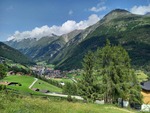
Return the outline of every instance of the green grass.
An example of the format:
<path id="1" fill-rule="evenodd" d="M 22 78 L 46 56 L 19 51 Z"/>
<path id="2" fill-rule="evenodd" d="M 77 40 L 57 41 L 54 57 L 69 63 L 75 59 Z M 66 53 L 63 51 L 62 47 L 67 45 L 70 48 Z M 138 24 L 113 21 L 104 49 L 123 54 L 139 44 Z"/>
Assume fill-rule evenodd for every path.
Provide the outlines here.
<path id="1" fill-rule="evenodd" d="M 74 82 L 70 79 L 66 78 L 52 78 L 50 79 L 55 80 L 61 82 L 72 82 L 70 83 Z"/>
<path id="2" fill-rule="evenodd" d="M 46 67 L 54 69 L 55 65 L 51 64 L 47 64 Z"/>
<path id="3" fill-rule="evenodd" d="M 46 62 L 44 61 L 40 62 L 37 62 L 37 65 L 42 65 L 42 66 L 46 65 Z"/>
<path id="4" fill-rule="evenodd" d="M 2 93 L 0 99 L 0 113 L 136 113 L 133 111 L 116 107 L 112 105 L 102 105 L 87 103 L 78 102 L 72 103 L 74 102 L 69 102 L 65 100 L 58 99 L 58 100 L 51 98 L 46 98 L 46 99 L 34 97 L 24 96 L 17 98 L 10 96 L 7 95 L 6 98 Z"/>
<path id="5" fill-rule="evenodd" d="M 34 81 L 34 77 L 28 76 L 24 76 L 14 75 L 12 76 L 8 76 L 1 80 L 1 81 L 16 82 L 21 83 L 21 86 L 15 85 L 17 86 L 7 86 L 7 88 L 13 89 L 19 91 L 23 93 L 37 93 L 35 92 L 30 89 L 29 88 L 29 87 L 32 83 Z"/>
<path id="6" fill-rule="evenodd" d="M 21 84 L 24 85 L 24 86 L 29 87 L 34 80 L 34 77 L 30 76 L 25 76 L 15 75 L 11 75 L 13 76 L 8 76 L 3 79 L 2 81 L 15 82 L 23 83 Z"/>
<path id="7" fill-rule="evenodd" d="M 76 73 L 72 74 L 74 73 L 68 73 L 66 76 L 69 78 L 73 78 L 77 81 L 81 79 L 82 78 L 81 73 L 81 72 L 77 74 Z"/>
<path id="8" fill-rule="evenodd" d="M 48 64 L 44 61 L 40 62 L 37 62 L 37 65 L 43 66 L 47 66 L 46 67 L 54 69 L 55 65 L 51 64 Z"/>
<path id="9" fill-rule="evenodd" d="M 72 78 L 75 74 L 69 73 L 66 75 L 68 78 Z"/>
<path id="10" fill-rule="evenodd" d="M 8 76 L 1 80 L 1 81 L 16 82 L 21 83 L 21 86 L 15 85 L 17 86 L 7 86 L 7 88 L 8 88 L 19 91 L 21 93 L 29 93 L 41 95 L 42 93 L 34 91 L 30 89 L 29 88 L 29 87 L 35 79 L 33 78 L 35 77 L 29 76 L 24 76 L 15 75 L 11 76 Z M 50 90 L 48 91 L 55 92 L 62 92 L 62 89 L 59 88 L 48 83 L 41 80 L 38 80 L 32 88 L 36 88 Z M 43 84 L 39 84 L 39 82 L 41 83 Z"/>
<path id="11" fill-rule="evenodd" d="M 80 75 L 78 75 L 73 78 L 77 80 L 83 79 L 82 78 L 82 76 Z"/>
<path id="12" fill-rule="evenodd" d="M 38 80 L 33 86 L 32 88 L 38 88 L 44 90 L 49 90 L 51 92 L 57 92 L 62 93 L 62 89 L 48 83 L 41 80 Z"/>

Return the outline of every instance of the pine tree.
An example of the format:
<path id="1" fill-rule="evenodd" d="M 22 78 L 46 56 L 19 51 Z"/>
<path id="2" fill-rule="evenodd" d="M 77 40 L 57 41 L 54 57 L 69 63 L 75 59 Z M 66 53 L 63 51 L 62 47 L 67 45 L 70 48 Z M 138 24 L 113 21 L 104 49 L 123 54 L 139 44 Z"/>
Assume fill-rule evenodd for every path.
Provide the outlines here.
<path id="1" fill-rule="evenodd" d="M 64 94 L 73 95 L 77 95 L 77 87 L 75 83 L 65 82 L 65 85 L 63 87 L 63 92 Z"/>
<path id="2" fill-rule="evenodd" d="M 92 53 L 91 51 L 87 53 L 87 56 L 86 54 L 83 60 L 83 68 L 84 72 L 82 76 L 82 78 L 78 83 L 79 94 L 88 102 L 94 102 L 98 96 L 98 92 L 99 90 L 98 88 L 96 76 L 94 71 L 95 61 L 95 57 L 93 53 L 93 51 Z"/>
<path id="3" fill-rule="evenodd" d="M 136 75 L 135 77 L 134 74 L 131 69 L 130 60 L 129 56 L 125 49 L 124 49 L 120 46 L 111 46 L 110 42 L 107 40 L 106 46 L 101 49 L 98 49 L 96 53 L 97 59 L 97 65 L 98 69 L 101 73 L 99 74 L 101 75 L 103 79 L 102 78 L 103 89 L 105 89 L 103 93 L 105 103 L 113 103 L 117 102 L 117 99 L 121 97 L 122 98 L 128 100 L 129 100 L 131 96 L 131 92 L 134 92 L 134 94 L 140 95 L 138 92 L 140 92 L 140 88 L 137 86 L 139 86 L 136 81 L 137 81 Z M 135 91 L 136 89 L 137 91 L 136 93 Z M 140 101 L 140 98 L 139 99 Z"/>
<path id="4" fill-rule="evenodd" d="M 106 104 L 107 103 L 116 103 L 118 99 L 118 98 L 122 98 L 123 100 L 127 100 L 133 103 L 140 103 L 141 101 L 141 95 L 140 93 L 141 89 L 138 83 L 137 78 L 132 68 L 131 69 L 130 61 L 131 61 L 128 54 L 124 48 L 120 46 L 112 46 L 109 41 L 108 39 L 106 45 L 106 46 L 102 48 L 97 50 L 95 53 L 91 52 L 90 52 L 84 57 L 83 62 L 83 68 L 84 72 L 81 80 L 78 84 L 80 93 L 79 93 L 85 100 L 94 102 L 97 99 L 103 99 L 101 98 L 102 96 Z"/>

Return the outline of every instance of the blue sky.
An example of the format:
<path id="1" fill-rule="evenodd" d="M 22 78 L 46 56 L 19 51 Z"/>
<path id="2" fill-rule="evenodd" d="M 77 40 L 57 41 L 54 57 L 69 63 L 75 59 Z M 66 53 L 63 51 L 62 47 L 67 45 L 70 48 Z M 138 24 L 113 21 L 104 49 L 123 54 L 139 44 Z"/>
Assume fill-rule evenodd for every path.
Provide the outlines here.
<path id="1" fill-rule="evenodd" d="M 150 12 L 150 0 L 0 0 L 0 41 L 6 41 L 9 37 L 10 39 L 17 38 L 38 37 L 44 36 L 45 35 L 49 35 L 52 33 L 59 35 L 70 32 L 71 31 L 75 29 L 84 29 L 89 26 L 95 23 L 111 10 L 118 8 L 125 9 L 132 12 L 132 13 L 139 14 L 144 14 L 148 12 Z"/>

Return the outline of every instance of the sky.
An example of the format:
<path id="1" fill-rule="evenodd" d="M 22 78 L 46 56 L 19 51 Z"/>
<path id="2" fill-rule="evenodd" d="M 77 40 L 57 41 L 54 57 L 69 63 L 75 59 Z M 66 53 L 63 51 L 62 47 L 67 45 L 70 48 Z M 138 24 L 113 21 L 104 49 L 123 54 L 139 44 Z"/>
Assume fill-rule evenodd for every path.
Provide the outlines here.
<path id="1" fill-rule="evenodd" d="M 94 24 L 99 21 L 102 17 L 112 10 L 115 9 L 119 8 L 121 9 L 125 9 L 135 14 L 138 14 L 143 15 L 149 12 L 150 12 L 150 0 L 0 0 L 0 41 L 4 41 L 14 39 L 35 38 L 40 38 L 44 36 L 49 36 L 53 34 L 60 35 L 68 33 L 76 29 L 84 29 Z"/>

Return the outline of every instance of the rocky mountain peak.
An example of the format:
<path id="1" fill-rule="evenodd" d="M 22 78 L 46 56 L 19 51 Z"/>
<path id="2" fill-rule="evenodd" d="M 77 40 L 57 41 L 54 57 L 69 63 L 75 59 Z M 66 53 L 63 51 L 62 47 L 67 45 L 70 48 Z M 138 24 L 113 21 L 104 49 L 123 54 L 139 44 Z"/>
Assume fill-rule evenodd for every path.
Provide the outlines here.
<path id="1" fill-rule="evenodd" d="M 116 18 L 125 16 L 130 15 L 132 14 L 128 11 L 123 9 L 116 9 L 114 10 L 113 10 L 106 15 L 104 16 L 103 20 L 104 20 L 108 21 Z"/>

